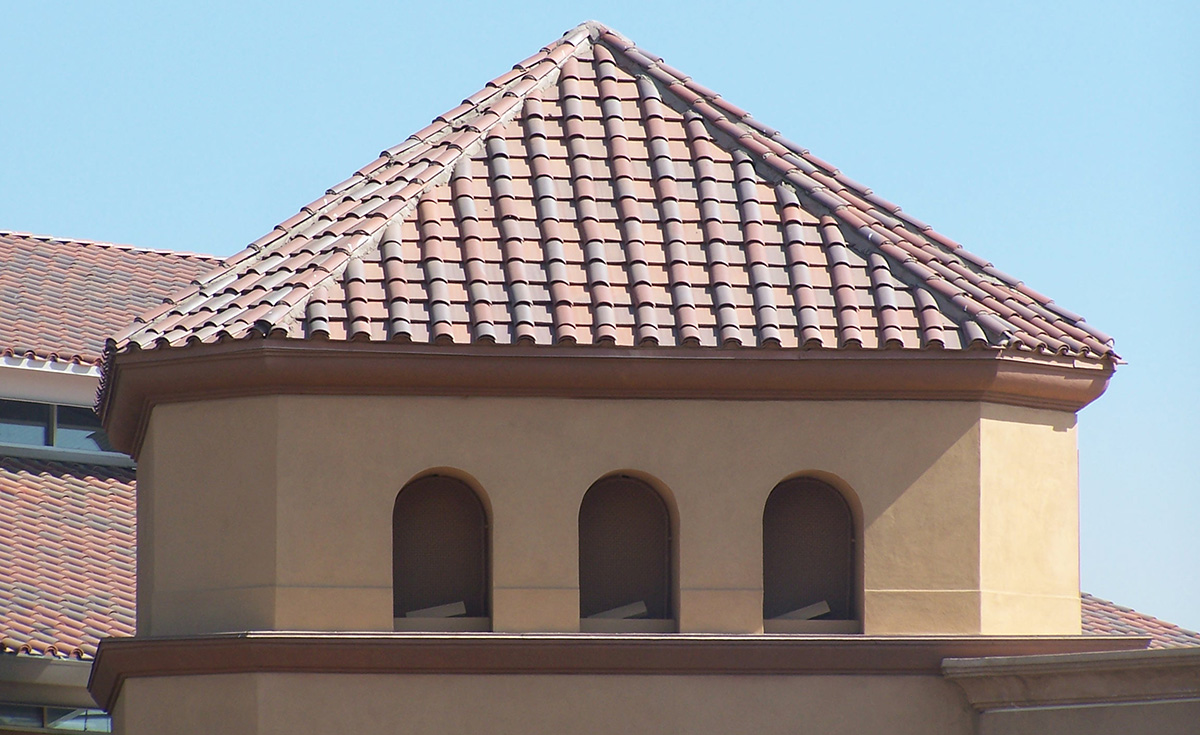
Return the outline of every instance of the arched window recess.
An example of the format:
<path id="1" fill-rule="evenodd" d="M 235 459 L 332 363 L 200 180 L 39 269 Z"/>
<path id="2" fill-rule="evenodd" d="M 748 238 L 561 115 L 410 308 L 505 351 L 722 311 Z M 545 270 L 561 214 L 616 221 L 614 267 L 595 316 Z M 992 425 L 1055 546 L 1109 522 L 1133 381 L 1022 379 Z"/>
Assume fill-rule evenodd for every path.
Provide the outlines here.
<path id="1" fill-rule="evenodd" d="M 763 605 L 764 631 L 770 633 L 856 633 L 862 631 L 859 616 L 859 590 L 855 516 L 847 500 L 837 489 L 815 478 L 800 477 L 780 483 L 768 497 L 763 513 Z"/>
<path id="2" fill-rule="evenodd" d="M 674 611 L 671 515 L 663 497 L 647 483 L 629 476 L 612 476 L 597 481 L 584 495 L 579 514 L 579 559 L 580 629 L 584 632 L 674 632 L 677 628 Z"/>
<path id="3" fill-rule="evenodd" d="M 393 512 L 393 585 L 394 629 L 398 631 L 490 631 L 490 586 L 488 556 L 489 541 L 486 509 L 477 493 L 463 481 L 447 476 L 432 475 L 412 480 L 398 493 Z"/>

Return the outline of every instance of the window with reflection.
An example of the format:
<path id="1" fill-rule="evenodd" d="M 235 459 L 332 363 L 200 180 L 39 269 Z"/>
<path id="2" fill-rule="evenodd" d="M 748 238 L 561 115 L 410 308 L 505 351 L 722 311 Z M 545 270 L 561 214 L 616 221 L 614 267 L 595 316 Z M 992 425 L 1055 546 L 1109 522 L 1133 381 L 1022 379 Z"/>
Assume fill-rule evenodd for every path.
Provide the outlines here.
<path id="1" fill-rule="evenodd" d="M 856 620 L 855 529 L 852 511 L 844 496 L 832 486 L 812 478 L 797 478 L 779 484 L 768 497 L 763 513 L 763 615 L 767 632 L 854 632 L 858 626 L 846 622 Z"/>
<path id="2" fill-rule="evenodd" d="M 114 451 L 101 427 L 99 419 L 91 408 L 67 406 L 56 406 L 55 429 L 53 445 L 60 448 L 86 451 Z"/>
<path id="3" fill-rule="evenodd" d="M 37 704 L 12 704 L 0 703 L 0 732 L 6 733 L 58 732 L 66 731 L 81 732 L 109 733 L 113 730 L 110 715 L 98 709 L 48 706 Z"/>
<path id="4" fill-rule="evenodd" d="M 581 630 L 588 632 L 627 631 L 662 632 L 673 630 L 671 522 L 667 504 L 659 493 L 647 483 L 631 477 L 618 476 L 603 479 L 594 484 L 584 496 L 579 513 L 579 579 Z"/>
<path id="5" fill-rule="evenodd" d="M 0 443 L 39 446 L 52 445 L 53 435 L 51 428 L 52 405 L 9 400 L 0 400 Z"/>
<path id="6" fill-rule="evenodd" d="M 461 480 L 445 476 L 429 476 L 412 481 L 401 490 L 395 502 L 393 518 L 393 582 L 395 630 L 486 630 L 490 629 L 488 554 L 488 525 L 485 507 L 474 490 Z"/>
<path id="7" fill-rule="evenodd" d="M 92 452 L 113 452 L 98 417 L 90 407 L 83 407 L 0 399 L 0 444 L 35 447 L 51 447 L 59 449 Z"/>

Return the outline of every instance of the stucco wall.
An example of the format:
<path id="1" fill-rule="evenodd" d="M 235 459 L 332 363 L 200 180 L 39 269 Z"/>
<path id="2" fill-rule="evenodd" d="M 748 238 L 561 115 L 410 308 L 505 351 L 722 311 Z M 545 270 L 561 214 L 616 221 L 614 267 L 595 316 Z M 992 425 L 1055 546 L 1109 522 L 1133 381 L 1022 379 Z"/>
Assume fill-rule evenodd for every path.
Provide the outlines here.
<path id="1" fill-rule="evenodd" d="M 1075 417 L 1066 413 L 1016 407 L 984 404 L 981 425 L 981 570 L 983 627 L 995 634 L 1026 634 L 1029 620 L 1040 620 L 1062 633 L 1080 632 L 1078 471 Z"/>
<path id="2" fill-rule="evenodd" d="M 185 687 L 177 678 L 127 679 L 114 715 L 117 732 L 125 735 L 239 733 L 264 735 L 338 732 L 477 733 L 525 735 L 529 733 L 758 733 L 765 735 L 797 732 L 967 735 L 973 731 L 972 713 L 955 686 L 936 676 L 810 676 L 450 675 L 446 676 L 277 674 L 189 676 Z"/>
<path id="3" fill-rule="evenodd" d="M 1152 733 L 1156 735 L 1195 735 L 1200 721 L 1200 698 L 1184 701 L 1155 701 L 1142 703 L 1001 710 L 980 714 L 978 730 L 979 735 L 1040 735 L 1047 732 L 1056 735 L 1126 735 L 1130 733 Z"/>
<path id="4" fill-rule="evenodd" d="M 271 628 L 275 625 L 276 563 L 278 402 L 277 398 L 257 398 L 214 405 L 198 403 L 172 405 L 169 410 L 152 414 L 145 452 L 139 459 L 138 480 L 138 633 L 189 632 L 195 629 L 218 630 Z"/>
<path id="5" fill-rule="evenodd" d="M 141 459 L 138 502 L 150 510 L 139 541 L 150 562 L 139 567 L 139 632 L 160 635 L 247 629 L 391 630 L 391 511 L 396 494 L 409 480 L 434 470 L 456 474 L 482 490 L 492 519 L 493 629 L 505 631 L 578 631 L 577 513 L 582 496 L 594 481 L 615 471 L 637 474 L 661 489 L 677 515 L 678 616 L 681 631 L 761 632 L 761 514 L 767 495 L 779 481 L 801 473 L 816 474 L 851 495 L 863 530 L 864 624 L 867 633 L 1078 633 L 1078 601 L 1070 622 L 1063 601 L 1077 592 L 1075 451 L 1072 414 L 1042 411 L 1023 414 L 967 402 L 870 401 L 716 401 L 501 398 L 285 396 L 160 405 L 154 409 Z"/>

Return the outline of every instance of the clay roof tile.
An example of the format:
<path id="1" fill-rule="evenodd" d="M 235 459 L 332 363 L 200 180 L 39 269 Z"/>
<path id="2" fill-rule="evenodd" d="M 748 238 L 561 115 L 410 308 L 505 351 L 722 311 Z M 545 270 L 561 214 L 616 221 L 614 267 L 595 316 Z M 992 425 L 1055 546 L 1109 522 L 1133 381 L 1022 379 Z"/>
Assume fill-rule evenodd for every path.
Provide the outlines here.
<path id="1" fill-rule="evenodd" d="M 7 520 L 0 535 L 0 566 L 6 570 L 0 588 L 0 649 L 5 653 L 77 658 L 91 657 L 101 636 L 133 634 L 135 529 L 133 469 L 128 469 L 0 456 L 0 513 Z"/>
<path id="2" fill-rule="evenodd" d="M 101 361 L 107 339 L 129 325 L 140 313 L 152 308 L 154 319 L 165 315 L 172 307 L 162 302 L 173 293 L 180 296 L 193 294 L 195 285 L 178 290 L 220 263 L 217 258 L 187 253 L 146 249 L 109 243 L 49 237 L 16 232 L 0 231 L 0 288 L 0 353 L 97 366 Z"/>
<path id="3" fill-rule="evenodd" d="M 1086 635 L 1126 635 L 1150 638 L 1149 648 L 1154 649 L 1200 646 L 1200 633 L 1183 628 L 1087 593 L 1081 593 L 1082 613 L 1082 632 Z"/>
<path id="4" fill-rule="evenodd" d="M 209 303 L 221 294 L 202 284 L 175 309 L 153 313 L 115 343 L 118 349 L 154 344 L 159 335 L 179 344 L 180 317 L 209 310 L 242 335 L 251 316 L 269 333 L 286 333 L 292 305 L 305 304 L 304 335 L 339 339 L 342 313 L 348 317 L 346 337 L 452 342 L 694 346 L 757 345 L 763 347 L 889 349 L 1003 349 L 1010 346 L 1090 360 L 1116 360 L 1109 338 L 1066 311 L 759 121 L 744 110 L 606 27 L 589 21 L 515 66 L 420 131 L 372 161 L 256 242 L 257 250 L 228 265 L 227 289 L 287 291 L 286 299 L 260 295 L 244 302 L 254 314 L 222 313 Z M 383 263 L 350 279 L 344 271 L 359 261 Z M 319 299 L 315 290 L 328 279 L 335 284 Z M 286 268 L 291 276 L 273 280 L 264 277 Z M 284 233 L 307 233 L 313 243 Z M 292 251 L 312 254 L 297 261 Z"/>

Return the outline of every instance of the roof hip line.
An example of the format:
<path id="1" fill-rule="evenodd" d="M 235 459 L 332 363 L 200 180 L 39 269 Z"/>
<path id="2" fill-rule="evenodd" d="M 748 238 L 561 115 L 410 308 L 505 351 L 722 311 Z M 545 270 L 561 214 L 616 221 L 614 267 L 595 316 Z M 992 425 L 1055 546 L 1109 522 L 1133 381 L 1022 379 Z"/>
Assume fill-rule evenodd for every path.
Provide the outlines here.
<path id="1" fill-rule="evenodd" d="M 972 347 L 1063 355 L 1087 361 L 1119 361 L 1105 337 L 1052 302 L 751 117 L 743 110 L 599 23 L 589 21 L 569 31 L 334 187 L 190 288 L 176 293 L 113 342 L 116 351 L 266 336 L 289 338 L 323 334 L 338 339 L 421 341 L 572 343 L 628 347 L 673 346 L 902 349 Z M 320 287 L 327 300 L 311 309 L 327 330 L 311 329 L 307 315 Z M 488 172 L 472 175 L 472 158 Z"/>
<path id="2" fill-rule="evenodd" d="M 1048 322 L 1024 317 L 1017 306 L 1004 306 L 988 293 L 987 281 L 945 257 L 950 253 L 967 258 L 1036 304 L 1041 296 L 1048 308 L 1052 302 L 1014 280 L 1006 279 L 985 260 L 967 253 L 961 245 L 933 230 L 929 225 L 901 214 L 900 208 L 878 196 L 828 164 L 780 136 L 777 132 L 752 120 L 749 114 L 657 59 L 642 52 L 627 40 L 604 28 L 597 37 L 598 44 L 612 45 L 626 63 L 621 65 L 635 75 L 647 74 L 665 87 L 684 108 L 698 113 L 719 137 L 727 138 L 732 146 L 755 156 L 757 171 L 771 179 L 781 178 L 831 215 L 858 230 L 872 250 L 880 250 L 907 269 L 914 270 L 913 259 L 934 272 L 916 274 L 999 339 L 1001 347 L 1013 339 L 1029 348 L 1064 353 L 1074 350 L 1102 355 L 1112 351 L 1081 325 L 1073 328 L 1067 323 L 1054 326 L 1064 334 L 1058 338 L 1047 332 Z M 1021 333 L 1028 333 L 1043 344 L 1025 339 Z M 856 199 L 858 203 L 853 213 L 848 210 Z M 930 239 L 941 247 L 931 246 Z"/>
<path id="3" fill-rule="evenodd" d="M 560 86 L 563 115 L 562 125 L 565 136 L 578 225 L 583 243 L 587 284 L 594 310 L 593 333 L 597 344 L 615 344 L 617 335 L 614 304 L 605 254 L 605 240 L 600 229 L 593 172 L 584 140 L 583 117 L 577 60 L 572 56 L 564 65 Z"/>
<path id="4" fill-rule="evenodd" d="M 594 51 L 594 63 L 610 169 L 612 173 L 622 244 L 624 248 L 629 289 L 633 302 L 638 344 L 656 345 L 660 343 L 653 291 L 647 262 L 635 187 L 632 163 L 617 84 L 612 54 L 608 49 L 598 45 Z"/>
<path id="5" fill-rule="evenodd" d="M 650 166 L 659 217 L 664 233 L 664 244 L 672 303 L 679 326 L 681 345 L 699 346 L 701 342 L 695 299 L 692 293 L 690 272 L 691 266 L 682 225 L 683 219 L 680 209 L 676 173 L 665 128 L 661 97 L 657 86 L 645 76 L 638 76 L 637 83 L 642 119 L 647 131 L 647 148 L 650 159 Z"/>

